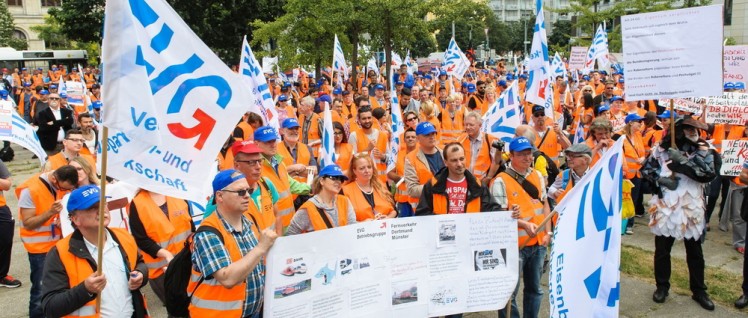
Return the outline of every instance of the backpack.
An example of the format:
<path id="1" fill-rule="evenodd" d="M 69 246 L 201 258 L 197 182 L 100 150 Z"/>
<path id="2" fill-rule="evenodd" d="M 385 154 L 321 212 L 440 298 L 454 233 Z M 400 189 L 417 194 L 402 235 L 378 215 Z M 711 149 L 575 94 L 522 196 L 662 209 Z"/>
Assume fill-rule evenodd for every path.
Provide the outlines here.
<path id="1" fill-rule="evenodd" d="M 192 246 L 194 235 L 200 232 L 210 232 L 216 234 L 223 244 L 224 239 L 221 233 L 215 228 L 206 225 L 202 225 L 192 234 L 185 240 L 184 247 L 170 262 L 164 275 L 165 300 L 167 311 L 170 316 L 181 317 L 189 317 L 189 312 L 188 308 L 193 294 L 200 285 L 204 281 L 205 277 L 201 276 L 194 290 L 188 295 L 187 290 L 192 268 Z"/>
<path id="2" fill-rule="evenodd" d="M 543 156 L 547 163 L 547 177 L 548 181 L 546 185 L 546 189 L 547 188 L 554 183 L 556 178 L 560 172 L 558 167 L 552 159 L 540 150 L 535 150 L 533 153 L 533 162 L 535 162 L 539 156 Z"/>
<path id="3" fill-rule="evenodd" d="M 9 162 L 13 160 L 14 158 L 14 151 L 10 146 L 6 146 L 1 149 L 0 150 L 0 160 L 2 160 L 2 162 Z"/>

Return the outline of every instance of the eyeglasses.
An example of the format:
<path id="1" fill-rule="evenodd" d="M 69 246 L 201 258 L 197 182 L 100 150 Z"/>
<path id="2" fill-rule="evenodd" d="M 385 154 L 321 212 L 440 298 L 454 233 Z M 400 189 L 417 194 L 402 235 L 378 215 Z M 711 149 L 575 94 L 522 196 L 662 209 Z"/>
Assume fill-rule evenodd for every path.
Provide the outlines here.
<path id="1" fill-rule="evenodd" d="M 54 97 L 50 97 L 49 100 L 60 100 L 60 98 Z"/>
<path id="2" fill-rule="evenodd" d="M 592 90 L 586 89 L 584 90 L 582 91 L 584 92 L 592 92 Z"/>
<path id="3" fill-rule="evenodd" d="M 406 121 L 407 122 L 413 121 L 418 119 L 415 117 L 409 117 L 411 118 L 407 118 Z"/>
<path id="4" fill-rule="evenodd" d="M 243 197 L 251 193 L 252 189 L 246 188 L 247 189 L 235 190 L 228 190 L 226 189 L 220 191 L 224 192 L 227 192 L 236 193 L 238 196 Z"/>
<path id="5" fill-rule="evenodd" d="M 65 139 L 73 142 L 77 142 L 84 143 L 85 141 L 84 139 L 70 138 Z"/>
<path id="6" fill-rule="evenodd" d="M 334 181 L 342 182 L 346 179 L 344 177 L 340 176 L 325 176 L 322 178 L 328 179 Z"/>
<path id="7" fill-rule="evenodd" d="M 263 159 L 255 159 L 253 160 L 234 160 L 235 162 L 246 163 L 251 166 L 258 165 L 260 165 L 261 164 Z"/>
<path id="8" fill-rule="evenodd" d="M 538 118 L 541 117 L 545 116 L 545 114 L 543 113 L 534 113 L 533 116 L 534 117 Z"/>
<path id="9" fill-rule="evenodd" d="M 344 133 L 342 132 L 334 132 L 334 135 L 337 136 L 343 136 Z"/>

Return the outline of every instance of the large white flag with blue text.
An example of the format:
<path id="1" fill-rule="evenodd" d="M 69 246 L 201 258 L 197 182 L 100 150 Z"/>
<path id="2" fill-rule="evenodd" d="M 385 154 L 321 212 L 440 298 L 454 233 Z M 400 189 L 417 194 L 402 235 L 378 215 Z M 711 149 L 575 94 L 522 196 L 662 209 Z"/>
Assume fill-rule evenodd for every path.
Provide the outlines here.
<path id="1" fill-rule="evenodd" d="M 347 65 L 345 61 L 344 53 L 341 45 L 338 39 L 337 35 L 335 35 L 334 42 L 333 60 L 334 66 L 333 64 L 334 71 L 338 72 L 338 76 L 342 76 L 346 79 L 348 79 L 348 72 Z"/>
<path id="2" fill-rule="evenodd" d="M 249 105 L 249 111 L 260 115 L 263 119 L 263 123 L 272 127 L 279 131 L 279 121 L 277 111 L 265 77 L 262 72 L 262 67 L 254 55 L 247 41 L 246 36 L 244 36 L 239 67 L 239 73 L 256 99 L 253 104 Z"/>
<path id="3" fill-rule="evenodd" d="M 458 80 L 462 80 L 463 76 L 468 70 L 470 66 L 470 61 L 460 49 L 457 44 L 454 38 L 452 38 L 449 44 L 447 49 L 444 54 L 444 65 L 443 67 L 449 75 L 456 77 Z"/>
<path id="4" fill-rule="evenodd" d="M 105 126 L 110 128 L 109 139 L 105 141 L 109 147 L 108 172 L 110 176 L 151 191 L 203 203 L 210 190 L 210 179 L 218 152 L 230 136 L 238 121 L 255 99 L 237 74 L 231 71 L 194 33 L 165 0 L 108 0 L 106 4 L 104 34 L 102 53 L 106 69 L 103 117 Z"/>
<path id="5" fill-rule="evenodd" d="M 563 77 L 564 81 L 567 81 L 567 73 L 566 66 L 559 54 L 556 52 L 553 59 L 551 63 L 552 76 L 554 81 L 556 77 L 561 76 Z"/>
<path id="6" fill-rule="evenodd" d="M 391 133 L 386 156 L 386 172 L 388 172 L 395 168 L 398 154 L 400 150 L 401 136 L 404 135 L 404 122 L 402 112 L 397 95 L 398 94 L 391 94 L 391 122 L 392 124 L 391 129 L 392 133 Z M 390 86 L 391 92 L 395 92 L 394 83 L 390 81 L 391 85 Z"/>
<path id="7" fill-rule="evenodd" d="M 624 159 L 622 147 L 625 138 L 620 138 L 576 184 L 555 208 L 559 215 L 550 256 L 549 296 L 550 306 L 550 317 L 618 317 L 620 293 L 621 209 L 622 164 Z"/>
<path id="8" fill-rule="evenodd" d="M 589 48 L 585 63 L 584 74 L 589 74 L 590 71 L 594 69 L 594 62 L 597 61 L 599 70 L 605 69 L 609 66 L 610 62 L 609 58 L 608 41 L 607 33 L 601 23 L 596 32 L 592 43 Z"/>
<path id="9" fill-rule="evenodd" d="M 548 45 L 543 10 L 543 0 L 536 0 L 536 19 L 531 49 L 529 53 L 529 60 L 526 66 L 529 73 L 526 90 L 525 100 L 533 104 L 544 105 L 547 99 L 547 88 L 551 75 L 551 70 L 548 52 Z"/>
<path id="10" fill-rule="evenodd" d="M 504 91 L 496 102 L 490 106 L 483 118 L 483 123 L 481 128 L 483 133 L 487 133 L 508 143 L 514 137 L 516 128 L 521 124 L 522 118 L 522 114 L 519 107 L 521 104 L 516 80 L 514 81 L 508 89 Z"/>
<path id="11" fill-rule="evenodd" d="M 323 122 L 322 143 L 320 150 L 320 168 L 326 167 L 324 166 L 335 163 L 337 159 L 337 154 L 335 153 L 334 138 L 334 133 L 332 121 L 332 117 L 329 102 L 324 102 Z"/>

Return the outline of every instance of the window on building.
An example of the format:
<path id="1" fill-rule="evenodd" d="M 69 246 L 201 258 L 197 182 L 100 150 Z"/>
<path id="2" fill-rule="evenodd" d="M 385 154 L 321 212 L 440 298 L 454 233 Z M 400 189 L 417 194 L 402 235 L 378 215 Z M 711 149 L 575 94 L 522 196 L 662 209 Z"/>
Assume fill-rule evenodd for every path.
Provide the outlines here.
<path id="1" fill-rule="evenodd" d="M 41 3 L 43 7 L 57 7 L 61 6 L 61 0 L 41 0 Z"/>
<path id="2" fill-rule="evenodd" d="M 725 0 L 724 3 L 723 10 L 724 10 L 723 14 L 724 18 L 723 25 L 728 26 L 730 26 L 732 23 L 733 4 L 733 0 Z"/>
<path id="3" fill-rule="evenodd" d="M 7 5 L 10 6 L 23 6 L 23 0 L 7 0 Z"/>
<path id="4" fill-rule="evenodd" d="M 26 40 L 27 38 L 24 32 L 21 31 L 16 29 L 16 30 L 13 31 L 13 38 L 21 39 Z"/>

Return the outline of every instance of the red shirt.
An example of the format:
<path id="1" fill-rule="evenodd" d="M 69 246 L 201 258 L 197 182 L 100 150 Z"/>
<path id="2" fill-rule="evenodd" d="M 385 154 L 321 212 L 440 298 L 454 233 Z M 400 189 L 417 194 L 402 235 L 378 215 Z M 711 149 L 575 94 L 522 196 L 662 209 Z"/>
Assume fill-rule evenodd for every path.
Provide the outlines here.
<path id="1" fill-rule="evenodd" d="M 467 194 L 467 180 L 463 177 L 462 179 L 457 181 L 447 178 L 446 185 L 446 193 L 447 193 L 449 202 L 448 207 L 448 214 L 464 213 L 465 209 Z"/>

